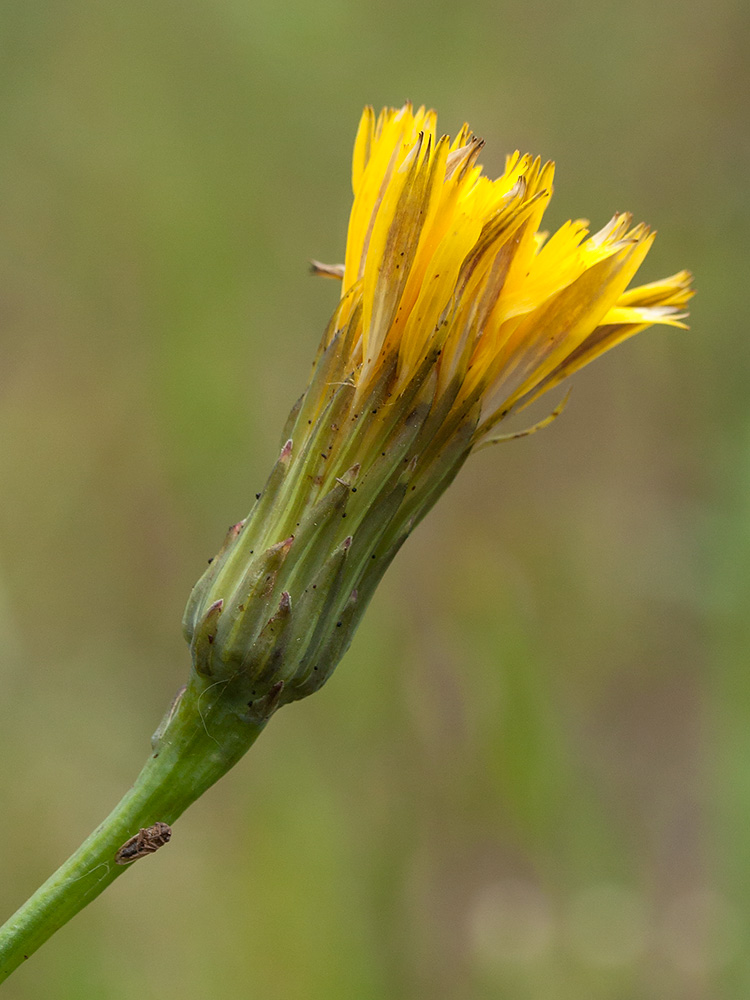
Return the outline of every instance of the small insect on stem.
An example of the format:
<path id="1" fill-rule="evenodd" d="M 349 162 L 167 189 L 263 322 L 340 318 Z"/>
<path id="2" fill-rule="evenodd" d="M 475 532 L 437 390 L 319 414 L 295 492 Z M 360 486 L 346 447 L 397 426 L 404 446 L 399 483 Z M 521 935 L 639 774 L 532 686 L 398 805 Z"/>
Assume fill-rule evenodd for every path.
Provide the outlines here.
<path id="1" fill-rule="evenodd" d="M 135 835 L 125 842 L 118 850 L 115 856 L 115 863 L 122 865 L 128 864 L 156 851 L 170 840 L 172 832 L 171 828 L 167 823 L 157 822 L 151 827 L 142 829 Z"/>

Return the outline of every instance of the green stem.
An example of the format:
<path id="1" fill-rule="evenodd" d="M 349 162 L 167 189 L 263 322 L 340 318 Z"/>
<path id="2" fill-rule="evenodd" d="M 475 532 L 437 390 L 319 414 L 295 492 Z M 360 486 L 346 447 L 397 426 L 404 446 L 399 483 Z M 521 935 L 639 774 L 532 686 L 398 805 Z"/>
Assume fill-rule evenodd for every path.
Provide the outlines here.
<path id="1" fill-rule="evenodd" d="M 140 830 L 160 822 L 172 824 L 190 804 L 232 767 L 249 748 L 263 729 L 265 723 L 242 720 L 231 708 L 232 698 L 222 697 L 208 701 L 209 689 L 199 691 L 191 684 L 180 701 L 159 743 L 130 790 L 112 812 L 81 846 L 0 929 L 0 984 L 57 930 L 95 898 L 130 866 L 114 863 L 119 848 Z M 218 690 L 226 696 L 223 683 Z"/>

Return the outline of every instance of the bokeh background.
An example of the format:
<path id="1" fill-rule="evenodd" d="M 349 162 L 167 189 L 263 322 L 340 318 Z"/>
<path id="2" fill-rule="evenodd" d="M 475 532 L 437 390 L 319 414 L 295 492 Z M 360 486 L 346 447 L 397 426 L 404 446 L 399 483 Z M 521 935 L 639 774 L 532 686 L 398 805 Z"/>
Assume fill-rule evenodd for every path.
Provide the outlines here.
<path id="1" fill-rule="evenodd" d="M 483 162 L 491 173 L 516 146 L 559 162 L 549 226 L 582 215 L 600 227 L 615 210 L 630 209 L 660 231 L 643 273 L 646 281 L 688 266 L 698 277 L 691 332 L 655 329 L 580 374 L 566 415 L 546 432 L 478 455 L 403 551 L 385 580 L 349 654 L 324 692 L 279 714 L 248 757 L 183 818 L 168 849 L 140 864 L 39 952 L 4 988 L 8 1000 L 413 1000 L 744 1000 L 750 993 L 750 341 L 747 322 L 750 12 L 743 0 L 436 3 L 238 0 L 26 0 L 0 9 L 0 906 L 8 915 L 109 811 L 139 770 L 152 732 L 189 665 L 178 622 L 189 590 L 229 524 L 243 516 L 273 459 L 283 418 L 300 390 L 338 288 L 307 276 L 306 259 L 341 260 L 350 199 L 349 156 L 361 106 L 423 102 L 438 108 L 440 127 L 453 132 L 466 118 L 487 141 Z"/>

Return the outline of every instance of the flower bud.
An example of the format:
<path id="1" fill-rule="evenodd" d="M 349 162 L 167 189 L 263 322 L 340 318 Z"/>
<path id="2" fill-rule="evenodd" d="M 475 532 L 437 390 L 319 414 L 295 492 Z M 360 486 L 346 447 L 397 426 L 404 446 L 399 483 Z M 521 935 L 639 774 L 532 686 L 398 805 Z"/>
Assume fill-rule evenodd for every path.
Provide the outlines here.
<path id="1" fill-rule="evenodd" d="M 308 388 L 289 415 L 280 454 L 248 518 L 230 528 L 222 547 L 191 594 L 183 621 L 194 662 L 194 681 L 206 690 L 231 686 L 239 715 L 261 723 L 279 706 L 312 693 L 326 681 L 349 644 L 374 589 L 406 537 L 446 489 L 473 449 L 518 435 L 496 434 L 497 425 L 615 344 L 654 323 L 683 327 L 684 307 L 693 292 L 687 271 L 640 288 L 626 289 L 654 240 L 648 229 L 621 214 L 591 237 L 584 221 L 568 222 L 549 239 L 538 230 L 552 191 L 553 165 L 516 153 L 508 159 L 503 176 L 491 182 L 476 163 L 482 145 L 465 125 L 455 140 L 436 138 L 434 113 L 406 106 L 399 110 L 365 111 L 355 146 L 353 170 L 354 197 L 344 265 L 314 265 L 315 272 L 341 280 L 341 299 L 321 342 Z M 547 425 L 563 406 L 530 429 Z"/>

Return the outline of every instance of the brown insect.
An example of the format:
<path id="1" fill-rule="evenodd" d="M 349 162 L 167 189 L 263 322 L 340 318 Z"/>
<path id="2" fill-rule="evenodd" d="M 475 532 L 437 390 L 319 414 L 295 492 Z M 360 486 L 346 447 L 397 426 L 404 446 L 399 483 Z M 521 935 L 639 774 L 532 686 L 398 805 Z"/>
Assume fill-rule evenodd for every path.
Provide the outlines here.
<path id="1" fill-rule="evenodd" d="M 115 856 L 115 863 L 122 865 L 128 864 L 156 851 L 170 840 L 172 832 L 171 828 L 167 823 L 157 822 L 151 827 L 142 829 L 134 836 L 125 842 L 118 850 Z"/>

